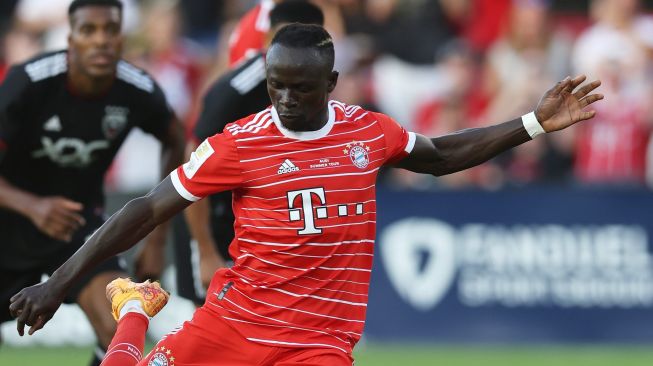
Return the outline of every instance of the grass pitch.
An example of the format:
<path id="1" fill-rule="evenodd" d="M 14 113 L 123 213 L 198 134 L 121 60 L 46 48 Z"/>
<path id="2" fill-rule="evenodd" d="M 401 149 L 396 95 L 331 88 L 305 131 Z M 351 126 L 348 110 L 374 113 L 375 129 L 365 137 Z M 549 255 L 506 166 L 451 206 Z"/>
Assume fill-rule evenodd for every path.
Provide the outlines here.
<path id="1" fill-rule="evenodd" d="M 509 346 L 486 347 L 482 346 L 462 346 L 428 345 L 412 346 L 388 344 L 365 344 L 355 351 L 356 366 L 479 366 L 552 366 L 653 366 L 653 347 L 639 346 L 612 346 L 608 347 L 588 346 L 529 346 L 525 347 Z M 40 366 L 49 365 L 86 366 L 91 357 L 91 348 L 24 348 L 2 347 L 0 351 L 0 365 Z"/>

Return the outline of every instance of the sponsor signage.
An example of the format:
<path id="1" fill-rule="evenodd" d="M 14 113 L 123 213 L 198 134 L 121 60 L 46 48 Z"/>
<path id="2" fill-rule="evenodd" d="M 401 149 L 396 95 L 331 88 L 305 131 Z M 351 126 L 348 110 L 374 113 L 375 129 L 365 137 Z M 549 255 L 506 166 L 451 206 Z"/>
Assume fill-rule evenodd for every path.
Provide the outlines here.
<path id="1" fill-rule="evenodd" d="M 366 335 L 370 339 L 404 339 L 479 342 L 653 341 L 653 328 L 647 325 L 653 321 L 653 255 L 651 245 L 653 234 L 653 191 L 576 191 L 531 189 L 501 192 L 405 192 L 379 191 L 377 240 Z"/>

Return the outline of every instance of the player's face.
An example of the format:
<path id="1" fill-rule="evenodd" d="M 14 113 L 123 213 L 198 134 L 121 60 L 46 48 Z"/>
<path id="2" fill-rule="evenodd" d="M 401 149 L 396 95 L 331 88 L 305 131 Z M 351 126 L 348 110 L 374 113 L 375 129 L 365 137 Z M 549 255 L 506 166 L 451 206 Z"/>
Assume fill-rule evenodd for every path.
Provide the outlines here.
<path id="1" fill-rule="evenodd" d="M 71 20 L 71 33 L 69 37 L 69 50 L 70 62 L 75 64 L 76 68 L 92 78 L 101 78 L 114 75 L 117 63 L 121 55 L 123 38 L 121 31 L 121 13 L 118 8 L 107 6 L 86 6 L 75 11 Z"/>
<path id="2" fill-rule="evenodd" d="M 327 103 L 329 94 L 335 88 L 338 74 L 321 58 L 319 53 L 313 50 L 289 48 L 279 45 L 273 45 L 268 51 L 266 59 L 267 87 L 272 103 L 276 110 L 283 125 L 290 130 L 299 131 L 316 130 L 323 126 L 328 117 Z"/>

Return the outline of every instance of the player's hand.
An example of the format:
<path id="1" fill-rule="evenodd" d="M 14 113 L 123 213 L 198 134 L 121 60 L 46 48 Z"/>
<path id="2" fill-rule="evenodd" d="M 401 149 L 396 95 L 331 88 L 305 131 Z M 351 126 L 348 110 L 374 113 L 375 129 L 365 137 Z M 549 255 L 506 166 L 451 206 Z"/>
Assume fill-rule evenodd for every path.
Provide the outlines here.
<path id="1" fill-rule="evenodd" d="M 28 334 L 31 335 L 38 330 L 42 328 L 52 317 L 61 304 L 63 300 L 64 295 L 58 291 L 53 290 L 47 281 L 30 287 L 25 288 L 11 298 L 10 303 L 9 310 L 12 316 L 16 318 L 17 322 L 17 329 L 20 336 L 24 336 L 24 331 L 25 325 L 30 326 Z"/>
<path id="2" fill-rule="evenodd" d="M 547 91 L 541 99 L 535 111 L 535 115 L 545 131 L 550 132 L 563 129 L 581 121 L 590 119 L 594 117 L 596 113 L 594 110 L 584 111 L 584 108 L 599 100 L 603 99 L 603 94 L 589 94 L 602 84 L 598 79 L 579 88 L 578 87 L 587 79 L 583 74 L 572 79 L 568 77 L 558 83 L 551 89 Z"/>
<path id="3" fill-rule="evenodd" d="M 30 217 L 35 226 L 42 232 L 55 239 L 68 242 L 72 240 L 73 234 L 86 223 L 84 218 L 80 215 L 80 211 L 84 208 L 82 204 L 62 197 L 45 197 L 39 198 L 35 204 L 31 207 Z"/>
<path id="4" fill-rule="evenodd" d="M 214 250 L 207 250 L 200 255 L 200 276 L 202 284 L 205 289 L 209 286 L 214 274 L 218 269 L 226 267 L 226 263 L 222 256 Z"/>

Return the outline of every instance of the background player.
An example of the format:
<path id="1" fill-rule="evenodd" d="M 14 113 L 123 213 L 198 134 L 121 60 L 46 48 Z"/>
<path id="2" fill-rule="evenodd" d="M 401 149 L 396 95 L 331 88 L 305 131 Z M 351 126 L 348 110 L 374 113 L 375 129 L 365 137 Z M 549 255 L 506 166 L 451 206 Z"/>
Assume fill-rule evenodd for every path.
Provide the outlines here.
<path id="1" fill-rule="evenodd" d="M 12 298 L 11 313 L 18 317 L 18 330 L 21 335 L 26 324 L 31 325 L 30 334 L 41 328 L 52 317 L 65 293 L 80 275 L 96 266 L 99 262 L 130 247 L 160 223 L 202 197 L 225 189 L 235 189 L 236 235 L 230 249 L 235 266 L 216 272 L 203 307 L 178 331 L 167 336 L 141 364 L 173 361 L 177 365 L 210 365 L 217 359 L 226 364 L 260 365 L 351 365 L 351 351 L 362 335 L 372 261 L 376 212 L 374 181 L 381 165 L 393 164 L 416 172 L 441 175 L 459 171 L 479 164 L 542 133 L 556 131 L 594 117 L 595 112 L 582 109 L 602 98 L 601 94 L 588 95 L 601 84 L 597 81 L 578 88 L 586 77 L 566 78 L 544 94 L 535 111 L 522 117 L 490 127 L 467 130 L 431 139 L 408 132 L 388 116 L 327 99 L 337 83 L 338 73 L 333 70 L 334 51 L 330 36 L 322 27 L 290 24 L 277 33 L 267 54 L 266 63 L 268 91 L 274 106 L 227 126 L 224 133 L 205 140 L 193 154 L 189 162 L 176 170 L 148 195 L 132 201 L 102 226 L 47 282 L 27 288 Z M 119 322 L 119 335 L 132 326 L 129 317 Z"/>
<path id="2" fill-rule="evenodd" d="M 67 51 L 44 54 L 11 69 L 0 89 L 0 232 L 2 236 L 2 254 L 0 258 L 0 322 L 9 321 L 11 317 L 7 309 L 10 297 L 20 288 L 40 282 L 42 274 L 50 274 L 75 252 L 104 221 L 103 177 L 119 148 L 132 128 L 137 127 L 156 136 L 163 143 L 162 168 L 167 173 L 183 160 L 183 128 L 175 119 L 161 91 L 155 82 L 141 70 L 120 59 L 123 41 L 121 32 L 122 6 L 118 0 L 76 0 L 69 6 L 69 17 L 72 29 Z M 79 303 L 94 329 L 102 349 L 110 343 L 115 327 L 103 297 L 105 284 L 125 271 L 113 257 L 81 278 L 62 300 Z M 163 240 L 160 236 L 151 236 L 149 240 Z M 101 353 L 94 363 L 99 364 Z"/>
<path id="3" fill-rule="evenodd" d="M 213 135 L 222 132 L 227 124 L 264 109 L 270 105 L 265 76 L 265 51 L 278 30 L 290 23 L 323 25 L 324 17 L 319 7 L 305 0 L 287 0 L 277 5 L 269 14 L 270 28 L 265 37 L 263 50 L 257 52 L 234 69 L 218 79 L 209 89 L 203 101 L 203 109 L 193 132 L 194 139 L 188 142 L 186 150 L 189 154 L 196 149 L 200 142 Z M 187 220 L 183 220 L 181 216 L 174 219 L 175 259 L 177 274 L 177 287 L 180 295 L 193 301 L 197 304 L 203 304 L 206 290 L 215 270 L 225 266 L 225 260 L 229 260 L 228 249 L 234 235 L 234 217 L 232 209 L 231 190 L 215 194 L 193 205 L 186 210 Z M 188 221 L 192 235 L 191 239 L 186 225 Z M 162 255 L 160 250 L 150 256 Z M 159 258 L 155 262 L 164 262 Z"/>

